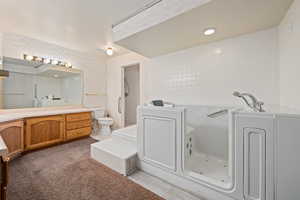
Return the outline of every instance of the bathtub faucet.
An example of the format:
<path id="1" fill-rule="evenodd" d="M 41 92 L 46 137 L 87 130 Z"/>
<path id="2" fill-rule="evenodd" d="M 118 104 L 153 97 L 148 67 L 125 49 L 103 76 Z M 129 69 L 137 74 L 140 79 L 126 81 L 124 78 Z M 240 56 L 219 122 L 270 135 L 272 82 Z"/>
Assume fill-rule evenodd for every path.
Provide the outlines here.
<path id="1" fill-rule="evenodd" d="M 248 106 L 256 112 L 265 112 L 265 111 L 262 107 L 264 104 L 264 102 L 260 101 L 258 101 L 256 97 L 255 98 L 252 94 L 246 93 L 241 93 L 236 91 L 232 94 L 237 97 L 242 98 L 247 105 Z M 247 98 L 251 99 L 252 103 L 249 103 L 248 99 L 245 97 L 249 97 Z"/>

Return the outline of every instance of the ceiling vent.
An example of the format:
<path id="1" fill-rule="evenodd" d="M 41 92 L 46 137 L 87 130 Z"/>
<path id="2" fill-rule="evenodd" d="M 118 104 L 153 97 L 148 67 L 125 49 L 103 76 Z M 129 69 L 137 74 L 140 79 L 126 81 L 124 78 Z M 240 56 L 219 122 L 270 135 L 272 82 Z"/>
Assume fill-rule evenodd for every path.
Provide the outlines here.
<path id="1" fill-rule="evenodd" d="M 159 24 L 163 22 L 173 18 L 178 15 L 182 14 L 192 9 L 203 5 L 210 2 L 212 0 L 154 0 L 147 4 L 143 7 L 139 9 L 135 12 L 123 19 L 113 25 L 113 38 L 114 42 L 124 39 L 130 36 Z"/>

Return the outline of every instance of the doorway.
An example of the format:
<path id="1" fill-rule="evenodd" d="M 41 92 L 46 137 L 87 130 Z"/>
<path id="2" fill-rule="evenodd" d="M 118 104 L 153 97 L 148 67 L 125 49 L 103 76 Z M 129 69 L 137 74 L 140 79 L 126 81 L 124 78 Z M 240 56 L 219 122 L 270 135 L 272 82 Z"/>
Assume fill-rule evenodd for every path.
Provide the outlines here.
<path id="1" fill-rule="evenodd" d="M 135 64 L 131 65 L 122 67 L 122 106 L 122 126 L 125 127 L 133 125 L 135 125 L 137 121 L 137 116 L 136 111 L 137 107 L 140 103 L 140 64 Z"/>

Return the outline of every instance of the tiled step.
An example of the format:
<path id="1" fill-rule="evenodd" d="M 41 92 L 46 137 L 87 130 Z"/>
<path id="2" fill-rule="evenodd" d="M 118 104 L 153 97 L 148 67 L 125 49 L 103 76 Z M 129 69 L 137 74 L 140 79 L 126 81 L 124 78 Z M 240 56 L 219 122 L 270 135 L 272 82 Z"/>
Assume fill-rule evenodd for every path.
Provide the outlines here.
<path id="1" fill-rule="evenodd" d="M 116 130 L 115 129 L 112 133 L 112 137 L 115 138 L 120 138 L 136 143 L 137 139 L 137 127 L 138 126 L 134 125 L 132 126 L 131 126 L 124 128 Z"/>
<path id="2" fill-rule="evenodd" d="M 136 168 L 137 152 L 137 148 L 135 143 L 131 141 L 124 139 L 116 137 L 115 137 L 108 139 L 95 143 L 91 145 L 91 157 L 97 161 L 122 174 L 126 176 L 129 175 L 134 172 Z"/>

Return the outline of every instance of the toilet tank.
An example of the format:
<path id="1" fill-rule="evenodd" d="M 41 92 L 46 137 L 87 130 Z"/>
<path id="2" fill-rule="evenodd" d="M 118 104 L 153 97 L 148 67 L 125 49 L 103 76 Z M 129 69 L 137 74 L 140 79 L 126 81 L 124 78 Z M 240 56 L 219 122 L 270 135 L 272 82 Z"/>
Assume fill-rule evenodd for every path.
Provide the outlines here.
<path id="1" fill-rule="evenodd" d="M 94 119 L 101 118 L 105 117 L 105 110 L 103 109 L 97 109 L 93 111 L 93 117 Z"/>

